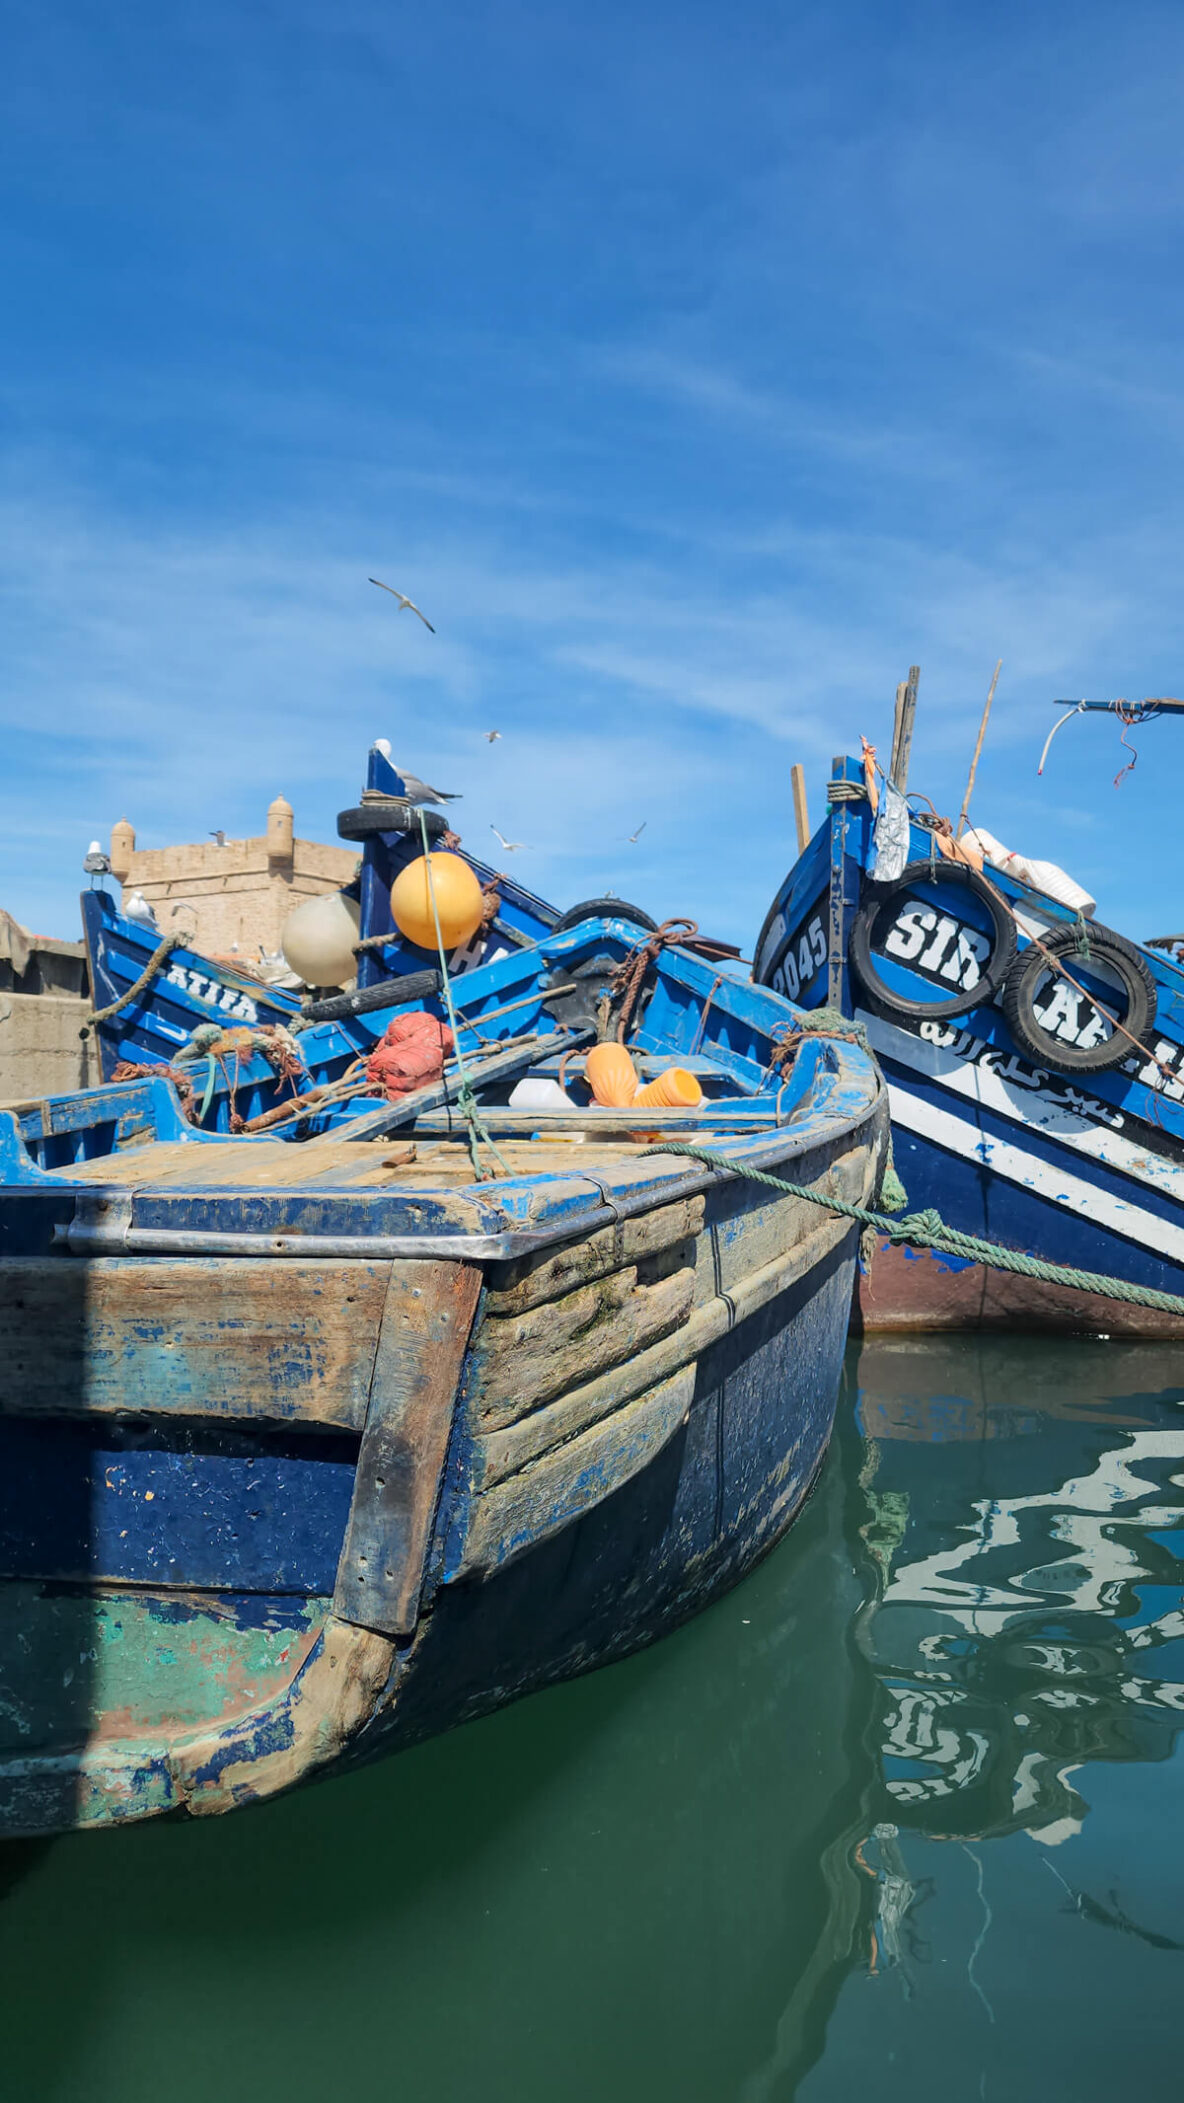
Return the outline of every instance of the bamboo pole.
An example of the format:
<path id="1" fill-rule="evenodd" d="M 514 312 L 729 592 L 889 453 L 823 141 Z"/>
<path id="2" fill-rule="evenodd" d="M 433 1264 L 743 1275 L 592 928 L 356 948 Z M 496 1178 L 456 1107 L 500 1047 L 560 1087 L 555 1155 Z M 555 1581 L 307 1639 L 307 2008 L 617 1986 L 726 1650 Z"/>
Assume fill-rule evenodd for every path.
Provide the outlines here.
<path id="1" fill-rule="evenodd" d="M 791 782 L 798 851 L 799 855 L 805 851 L 811 837 L 808 817 L 806 784 L 804 767 L 798 762 L 791 767 Z"/>
<path id="2" fill-rule="evenodd" d="M 992 704 L 1002 664 L 999 659 L 994 672 L 982 715 L 964 797 L 954 838 L 960 837 L 967 823 L 968 812 L 975 781 L 977 768 L 983 745 Z"/>

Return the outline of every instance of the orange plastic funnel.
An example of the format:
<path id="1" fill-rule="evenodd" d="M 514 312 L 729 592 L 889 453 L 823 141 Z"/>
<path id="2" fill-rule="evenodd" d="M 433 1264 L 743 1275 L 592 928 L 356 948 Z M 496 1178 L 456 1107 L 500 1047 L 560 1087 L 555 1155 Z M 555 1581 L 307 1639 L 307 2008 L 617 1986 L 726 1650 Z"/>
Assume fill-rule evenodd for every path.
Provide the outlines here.
<path id="1" fill-rule="evenodd" d="M 671 1067 L 666 1069 L 647 1085 L 639 1089 L 633 1100 L 633 1106 L 681 1108 L 696 1108 L 703 1099 L 703 1092 L 697 1077 L 687 1069 Z"/>

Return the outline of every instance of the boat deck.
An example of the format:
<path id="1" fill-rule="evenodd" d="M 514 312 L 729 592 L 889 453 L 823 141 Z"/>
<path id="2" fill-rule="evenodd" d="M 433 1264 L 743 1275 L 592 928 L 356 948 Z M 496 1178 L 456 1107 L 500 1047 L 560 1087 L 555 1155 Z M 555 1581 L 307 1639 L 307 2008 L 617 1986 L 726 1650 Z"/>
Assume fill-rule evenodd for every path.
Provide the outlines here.
<path id="1" fill-rule="evenodd" d="M 314 1185 L 355 1188 L 470 1186 L 489 1179 L 476 1177 L 467 1146 L 462 1140 L 409 1141 L 396 1134 L 385 1139 L 361 1141 L 334 1135 L 297 1144 L 232 1138 L 217 1144 L 165 1143 L 136 1147 L 52 1170 L 55 1180 L 77 1184 L 193 1188 L 267 1188 Z M 495 1143 L 514 1176 L 570 1174 L 584 1170 L 609 1171 L 639 1154 L 652 1140 L 648 1133 L 637 1138 L 562 1140 L 550 1134 L 537 1138 L 499 1136 Z M 496 1161 L 490 1159 L 490 1178 L 498 1172 Z"/>

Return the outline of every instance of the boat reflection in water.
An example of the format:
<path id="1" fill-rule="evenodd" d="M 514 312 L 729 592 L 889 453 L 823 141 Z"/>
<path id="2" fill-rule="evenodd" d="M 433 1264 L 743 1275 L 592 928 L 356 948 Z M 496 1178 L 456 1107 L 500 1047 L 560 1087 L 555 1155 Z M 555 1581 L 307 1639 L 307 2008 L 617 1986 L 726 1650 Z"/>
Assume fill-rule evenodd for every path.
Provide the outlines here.
<path id="1" fill-rule="evenodd" d="M 1054 1343 L 1023 1353 L 1023 1379 L 1008 1381 L 1015 1348 L 985 1340 L 961 1346 L 886 1342 L 865 1348 L 858 1362 L 858 1411 L 866 1447 L 859 1478 L 868 1513 L 862 1532 L 879 1581 L 874 1605 L 861 1616 L 861 1641 L 885 1692 L 882 1780 L 901 1823 L 944 1838 L 1026 1831 L 1052 1845 L 1079 1830 L 1088 1805 L 1070 1777 L 1087 1761 L 1163 1761 L 1184 1718 L 1184 1628 L 1179 1551 L 1184 1514 L 1184 1352 L 1176 1348 Z"/>

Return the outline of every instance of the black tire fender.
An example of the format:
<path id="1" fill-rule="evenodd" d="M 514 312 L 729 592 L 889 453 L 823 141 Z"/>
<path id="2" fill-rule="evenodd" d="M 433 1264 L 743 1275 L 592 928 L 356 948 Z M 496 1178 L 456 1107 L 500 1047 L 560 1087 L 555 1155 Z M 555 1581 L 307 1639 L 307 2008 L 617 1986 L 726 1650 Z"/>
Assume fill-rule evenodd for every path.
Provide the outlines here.
<path id="1" fill-rule="evenodd" d="M 337 817 L 337 834 L 344 840 L 363 842 L 380 835 L 401 832 L 419 833 L 419 807 L 400 799 L 392 798 L 388 801 L 368 803 L 342 810 Z M 440 838 L 449 828 L 446 818 L 436 810 L 424 809 L 428 839 Z"/>
<path id="2" fill-rule="evenodd" d="M 967 864 L 943 860 L 936 865 L 940 882 L 963 887 L 982 901 L 991 921 L 992 950 L 974 987 L 942 997 L 936 986 L 933 1001 L 912 1000 L 887 987 L 879 973 L 873 951 L 877 936 L 889 916 L 895 912 L 900 894 L 933 879 L 933 867 L 927 859 L 909 864 L 894 884 L 873 887 L 859 909 L 851 930 L 848 949 L 850 966 L 866 990 L 887 1010 L 921 1020 L 946 1020 L 992 1002 L 1015 961 L 1017 942 L 1015 921 L 999 891 L 983 876 Z"/>
<path id="3" fill-rule="evenodd" d="M 642 909 L 617 898 L 598 898 L 585 901 L 569 909 L 559 918 L 550 932 L 558 933 L 578 924 L 582 920 L 593 918 L 614 918 L 626 920 L 645 932 L 656 933 L 657 923 Z"/>
<path id="4" fill-rule="evenodd" d="M 301 1013 L 304 1018 L 316 1022 L 335 1020 L 433 997 L 440 991 L 440 974 L 438 970 L 425 970 L 396 977 L 368 987 L 303 1003 Z"/>
<path id="5" fill-rule="evenodd" d="M 1001 1004 L 1010 1031 L 1018 1048 L 1042 1066 L 1076 1074 L 1101 1073 L 1120 1065 L 1134 1050 L 1130 1037 L 1144 1041 L 1155 1024 L 1158 994 L 1150 968 L 1137 948 L 1114 930 L 1089 922 L 1083 932 L 1076 926 L 1059 926 L 1040 936 L 1040 947 L 1033 941 L 1020 953 L 1006 981 Z M 1093 956 L 1120 980 L 1127 998 L 1122 1031 L 1115 1029 L 1103 1043 L 1083 1047 L 1064 1042 L 1042 1027 L 1034 1005 L 1037 988 L 1048 967 L 1043 951 L 1063 961 L 1078 980 Z"/>

